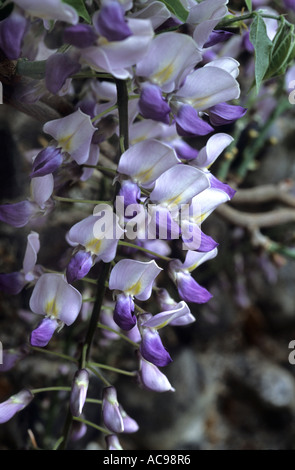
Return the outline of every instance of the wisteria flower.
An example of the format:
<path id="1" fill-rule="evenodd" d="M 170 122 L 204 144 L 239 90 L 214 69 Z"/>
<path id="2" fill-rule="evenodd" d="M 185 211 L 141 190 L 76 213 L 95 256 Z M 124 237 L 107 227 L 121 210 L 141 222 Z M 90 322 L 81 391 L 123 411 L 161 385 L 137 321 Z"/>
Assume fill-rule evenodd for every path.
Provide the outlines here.
<path id="1" fill-rule="evenodd" d="M 25 408 L 31 402 L 34 397 L 30 391 L 25 389 L 12 396 L 7 400 L 1 403 L 0 404 L 0 424 L 4 423 L 8 421 L 17 413 Z"/>
<path id="2" fill-rule="evenodd" d="M 33 313 L 46 316 L 37 329 L 32 332 L 31 339 L 31 344 L 42 347 L 48 343 L 57 327 L 61 323 L 69 326 L 75 321 L 81 309 L 82 303 L 82 297 L 79 291 L 69 284 L 67 282 L 62 275 L 53 273 L 44 273 L 38 280 L 35 286 L 30 299 L 30 307 Z"/>
<path id="3" fill-rule="evenodd" d="M 39 234 L 32 231 L 27 238 L 27 244 L 23 262 L 22 270 L 15 272 L 5 274 L 0 272 L 0 290 L 4 291 L 9 294 L 17 294 L 29 283 L 37 279 L 40 274 L 38 267 L 36 265 L 37 257 L 40 247 Z"/>

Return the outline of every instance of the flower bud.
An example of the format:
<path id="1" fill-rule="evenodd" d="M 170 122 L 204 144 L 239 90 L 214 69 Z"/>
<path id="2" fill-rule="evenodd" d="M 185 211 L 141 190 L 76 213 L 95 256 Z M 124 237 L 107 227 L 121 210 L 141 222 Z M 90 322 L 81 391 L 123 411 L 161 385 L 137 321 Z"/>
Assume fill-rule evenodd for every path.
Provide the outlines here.
<path id="1" fill-rule="evenodd" d="M 17 413 L 26 407 L 30 403 L 33 398 L 32 393 L 28 390 L 24 389 L 15 395 L 11 396 L 8 400 L 5 401 L 0 404 L 0 424 L 4 423 L 8 421 Z"/>
<path id="2" fill-rule="evenodd" d="M 86 369 L 82 369 L 77 371 L 74 377 L 70 398 L 70 407 L 72 415 L 77 417 L 81 415 L 86 398 L 89 382 L 89 374 Z"/>
<path id="3" fill-rule="evenodd" d="M 112 386 L 104 388 L 103 392 L 102 411 L 103 420 L 106 427 L 111 431 L 115 433 L 120 433 L 124 431 L 124 425 L 122 416 L 119 408 L 119 404 L 117 400 L 117 394 L 116 389 Z"/>

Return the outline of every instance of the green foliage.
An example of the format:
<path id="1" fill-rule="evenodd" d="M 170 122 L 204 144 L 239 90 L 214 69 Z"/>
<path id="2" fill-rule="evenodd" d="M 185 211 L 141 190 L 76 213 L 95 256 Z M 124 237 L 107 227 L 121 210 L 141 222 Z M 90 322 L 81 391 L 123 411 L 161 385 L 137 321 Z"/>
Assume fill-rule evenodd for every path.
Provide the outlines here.
<path id="1" fill-rule="evenodd" d="M 89 14 L 85 6 L 85 4 L 83 0 L 63 0 L 63 2 L 68 4 L 74 8 L 77 12 L 81 18 L 82 18 L 88 23 L 92 22 Z"/>
<path id="2" fill-rule="evenodd" d="M 255 79 L 256 91 L 258 92 L 262 82 L 268 69 L 270 62 L 270 53 L 273 46 L 272 41 L 268 37 L 265 22 L 260 14 L 256 14 L 250 28 L 250 40 L 254 47 L 255 51 Z"/>
<path id="3" fill-rule="evenodd" d="M 290 64 L 293 59 L 293 54 L 295 42 L 294 25 L 291 25 L 282 18 L 282 21 L 275 36 L 273 40 L 273 46 L 271 51 L 270 56 L 269 66 L 266 72 L 264 79 L 275 77 L 281 75 L 285 73 L 287 68 Z"/>
<path id="4" fill-rule="evenodd" d="M 183 6 L 180 0 L 159 0 L 163 3 L 164 3 L 171 13 L 172 13 L 179 19 L 183 22 L 185 22 L 186 21 L 188 16 L 188 12 Z"/>
<path id="5" fill-rule="evenodd" d="M 248 10 L 251 12 L 252 12 L 252 0 L 245 0 L 246 5 Z"/>

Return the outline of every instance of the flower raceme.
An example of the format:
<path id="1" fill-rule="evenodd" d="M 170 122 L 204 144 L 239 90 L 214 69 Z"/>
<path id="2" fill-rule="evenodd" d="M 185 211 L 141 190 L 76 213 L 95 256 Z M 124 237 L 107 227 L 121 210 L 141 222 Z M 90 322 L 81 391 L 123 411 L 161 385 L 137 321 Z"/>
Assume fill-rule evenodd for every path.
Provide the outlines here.
<path id="1" fill-rule="evenodd" d="M 161 369 L 173 361 L 161 335 L 164 326 L 187 327 L 196 321 L 195 306 L 210 301 L 211 293 L 196 281 L 195 271 L 201 264 L 217 257 L 218 243 L 201 230 L 201 224 L 218 206 L 231 200 L 236 191 L 225 182 L 219 181 L 211 172 L 212 165 L 234 139 L 221 128 L 225 124 L 234 124 L 247 110 L 231 101 L 240 98 L 239 63 L 233 58 L 214 53 L 213 47 L 233 34 L 215 29 L 227 12 L 227 0 L 204 0 L 198 3 L 186 2 L 187 18 L 184 29 L 181 22 L 163 2 L 122 0 L 104 0 L 100 2 L 85 2 L 85 12 L 77 11 L 73 5 L 80 2 L 16 0 L 12 14 L 0 23 L 0 47 L 8 59 L 27 58 L 36 26 L 40 27 L 40 45 L 28 58 L 46 62 L 42 87 L 52 94 L 70 101 L 72 112 L 44 123 L 43 130 L 49 143 L 34 153 L 30 175 L 30 195 L 26 200 L 0 205 L 0 220 L 16 228 L 30 227 L 21 271 L 0 275 L 0 289 L 11 294 L 19 293 L 25 286 L 32 289 L 29 305 L 32 312 L 42 318 L 30 335 L 30 346 L 45 347 L 63 326 L 74 327 L 80 313 L 81 329 L 89 319 L 89 306 L 95 300 L 84 345 L 76 373 L 71 377 L 70 410 L 76 425 L 84 410 L 92 368 L 88 355 L 94 334 L 93 323 L 104 331 L 98 345 L 100 354 L 106 346 L 114 349 L 122 337 L 135 346 L 138 366 L 133 374 L 142 388 L 161 393 L 176 390 Z M 92 176 L 90 189 L 98 184 L 105 203 L 96 205 L 92 213 L 88 208 L 78 220 L 69 224 L 65 238 L 69 249 L 59 265 L 60 272 L 51 272 L 36 264 L 40 249 L 39 236 L 35 230 L 39 215 L 48 216 L 61 206 L 53 200 L 72 200 L 58 196 L 76 184 L 82 192 Z M 101 418 L 108 431 L 106 443 L 108 449 L 123 449 L 116 434 L 136 432 L 139 425 L 124 410 L 117 397 L 117 391 L 112 384 L 103 388 Z M 0 404 L 0 422 L 5 422 L 30 403 L 33 396 L 30 391 L 24 390 Z M 107 278 L 97 280 L 97 298 L 92 298 L 92 284 L 99 273 L 109 268 Z M 191 145 L 190 137 L 202 136 L 201 144 Z M 127 130 L 122 134 L 122 107 Z M 175 298 L 168 293 L 168 283 L 174 287 Z M 12 355 L 6 366 L 15 363 L 17 357 Z M 85 426 L 76 432 L 76 438 L 85 432 Z M 128 97 L 119 93 L 123 83 Z M 102 302 L 101 312 L 97 310 L 98 300 Z M 109 383 L 99 371 L 105 385 Z M 79 201 L 88 204 L 89 198 Z M 177 257 L 182 247 L 184 254 Z M 210 61 L 210 51 L 215 59 Z"/>

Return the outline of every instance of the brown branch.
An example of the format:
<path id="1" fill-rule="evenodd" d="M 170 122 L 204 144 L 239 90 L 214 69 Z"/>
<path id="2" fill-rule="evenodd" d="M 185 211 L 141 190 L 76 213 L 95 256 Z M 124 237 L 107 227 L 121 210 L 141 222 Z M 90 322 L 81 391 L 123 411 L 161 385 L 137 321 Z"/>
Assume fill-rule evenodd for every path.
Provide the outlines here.
<path id="1" fill-rule="evenodd" d="M 254 205 L 262 203 L 271 202 L 276 201 L 281 202 L 292 207 L 295 207 L 295 195 L 290 194 L 290 190 L 294 187 L 294 181 L 285 181 L 275 185 L 270 184 L 268 185 L 264 185 L 252 188 L 240 189 L 239 188 L 232 201 L 233 204 L 249 204 Z"/>
<path id="2" fill-rule="evenodd" d="M 242 211 L 237 210 L 226 204 L 219 206 L 215 212 L 232 224 L 246 228 L 252 231 L 257 228 L 265 228 L 295 222 L 295 210 L 282 208 L 273 210 L 268 212 L 258 213 L 250 213 Z"/>

